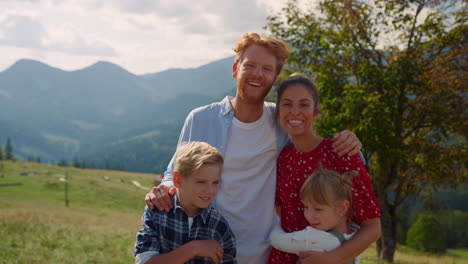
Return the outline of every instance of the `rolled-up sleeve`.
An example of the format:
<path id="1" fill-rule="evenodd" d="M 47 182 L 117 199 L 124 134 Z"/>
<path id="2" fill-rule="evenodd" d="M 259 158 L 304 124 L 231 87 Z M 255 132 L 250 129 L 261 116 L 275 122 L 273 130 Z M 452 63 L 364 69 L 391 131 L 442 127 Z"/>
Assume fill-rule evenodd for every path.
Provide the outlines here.
<path id="1" fill-rule="evenodd" d="M 146 207 L 144 215 L 142 217 L 142 228 L 137 232 L 134 255 L 136 263 L 144 263 L 149 260 L 152 256 L 160 254 L 161 244 L 159 230 L 156 225 L 157 221 L 156 216 L 153 211 Z M 149 258 L 146 257 L 150 254 Z M 146 253 L 144 252 L 152 252 L 150 253 Z"/>
<path id="2" fill-rule="evenodd" d="M 155 251 L 147 251 L 136 255 L 135 258 L 135 264 L 143 264 L 150 260 L 153 256 L 158 255 L 159 255 L 159 252 Z"/>

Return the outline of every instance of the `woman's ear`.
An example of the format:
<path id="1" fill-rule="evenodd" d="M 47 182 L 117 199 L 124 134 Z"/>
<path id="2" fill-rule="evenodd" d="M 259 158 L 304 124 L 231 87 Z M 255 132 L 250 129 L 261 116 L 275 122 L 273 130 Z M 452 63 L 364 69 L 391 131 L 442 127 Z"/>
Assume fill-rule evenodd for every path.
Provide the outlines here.
<path id="1" fill-rule="evenodd" d="M 314 115 L 313 113 L 314 117 L 315 118 L 316 118 L 322 113 L 319 107 L 316 107 L 314 110 Z"/>
<path id="2" fill-rule="evenodd" d="M 179 173 L 177 171 L 173 171 L 173 182 L 175 187 L 179 188 L 180 186 L 180 177 L 181 177 Z"/>

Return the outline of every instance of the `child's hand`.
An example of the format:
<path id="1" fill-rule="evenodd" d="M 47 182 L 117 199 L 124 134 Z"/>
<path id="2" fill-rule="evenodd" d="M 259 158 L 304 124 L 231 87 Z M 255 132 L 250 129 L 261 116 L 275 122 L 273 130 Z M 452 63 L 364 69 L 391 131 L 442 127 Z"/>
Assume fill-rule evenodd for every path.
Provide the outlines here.
<path id="1" fill-rule="evenodd" d="M 214 239 L 211 239 L 207 240 L 194 240 L 186 244 L 191 246 L 194 253 L 194 256 L 207 257 L 212 259 L 215 263 L 216 264 L 220 263 L 222 260 L 224 251 L 222 246 L 215 240 Z"/>

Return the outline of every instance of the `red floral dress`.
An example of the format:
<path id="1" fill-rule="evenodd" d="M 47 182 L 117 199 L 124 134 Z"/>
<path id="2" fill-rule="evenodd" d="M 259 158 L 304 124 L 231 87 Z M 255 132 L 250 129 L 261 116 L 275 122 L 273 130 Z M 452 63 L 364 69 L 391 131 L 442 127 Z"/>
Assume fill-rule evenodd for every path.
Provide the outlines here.
<path id="1" fill-rule="evenodd" d="M 357 171 L 358 175 L 353 180 L 352 188 L 353 196 L 353 213 L 351 217 L 352 221 L 359 225 L 365 220 L 380 217 L 380 208 L 376 197 L 373 190 L 370 178 L 359 154 L 352 156 L 345 155 L 341 157 L 333 151 L 332 144 L 334 142 L 328 139 L 323 139 L 319 146 L 312 151 L 307 153 L 298 152 L 293 146 L 284 147 L 278 159 L 277 164 L 278 174 L 277 172 L 276 204 L 281 207 L 281 225 L 285 232 L 292 232 L 302 230 L 309 225 L 303 214 L 303 205 L 299 197 L 300 190 L 307 177 L 310 176 L 315 169 L 321 166 L 327 169 L 335 170 L 341 173 L 349 171 Z M 287 263 L 295 264 L 298 259 L 297 255 L 283 252 L 273 248 L 270 255 L 268 263 L 288 264 Z"/>

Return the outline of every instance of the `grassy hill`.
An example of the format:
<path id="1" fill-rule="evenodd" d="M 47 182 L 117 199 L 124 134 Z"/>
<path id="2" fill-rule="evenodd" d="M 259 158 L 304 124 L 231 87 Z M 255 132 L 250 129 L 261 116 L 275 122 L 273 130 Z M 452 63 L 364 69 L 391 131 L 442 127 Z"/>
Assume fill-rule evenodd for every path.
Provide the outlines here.
<path id="1" fill-rule="evenodd" d="M 154 175 L 149 174 L 87 169 L 80 169 L 69 167 L 60 167 L 53 165 L 49 165 L 25 162 L 20 162 L 0 161 L 0 174 L 4 175 L 0 179 L 0 184 L 5 183 L 22 183 L 22 185 L 4 187 L 0 187 L 0 200 L 7 202 L 12 201 L 33 203 L 39 205 L 59 206 L 64 205 L 65 183 L 59 180 L 65 178 L 68 174 L 68 192 L 70 207 L 72 210 L 77 208 L 102 209 L 125 212 L 142 212 L 144 206 L 142 202 L 144 195 L 153 184 Z M 146 189 L 136 187 L 131 181 L 136 181 L 146 188 Z"/>
<path id="2" fill-rule="evenodd" d="M 154 175 L 116 171 L 67 168 L 41 164 L 21 162 L 0 161 L 0 264 L 13 263 L 133 263 L 133 247 L 136 232 L 140 226 L 140 218 L 144 208 L 143 200 L 145 193 L 153 184 Z M 468 263 L 468 250 L 449 251 L 447 255 L 433 255 L 419 253 L 400 247 L 396 254 L 395 263 Z M 361 263 L 378 263 L 374 248 L 370 248 L 363 255 Z M 68 186 L 69 208 L 65 207 L 65 182 L 59 181 L 68 174 Z M 136 187 L 131 181 L 138 181 L 143 187 Z M 23 185 L 1 186 L 9 183 L 20 183 Z"/>
<path id="3" fill-rule="evenodd" d="M 0 161 L 0 185 L 10 183 L 22 183 L 22 185 L 0 187 L 0 243 L 0 263 L 133 263 L 132 251 L 136 232 L 139 228 L 144 205 L 143 200 L 145 194 L 152 185 L 154 175 L 114 171 L 67 168 L 33 163 Z M 65 207 L 65 183 L 59 180 L 68 174 L 68 186 L 69 208 Z M 143 188 L 136 187 L 131 181 L 138 181 Z"/>

